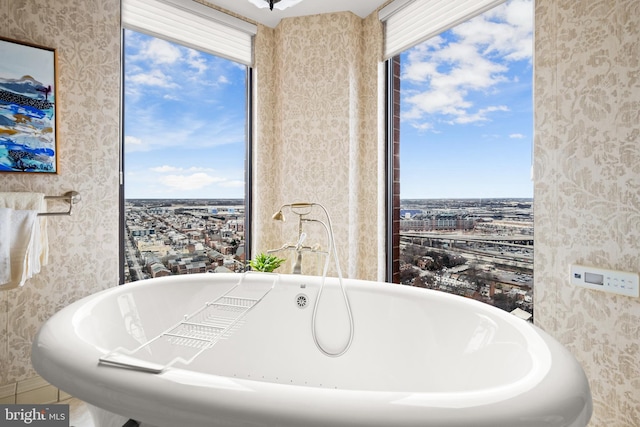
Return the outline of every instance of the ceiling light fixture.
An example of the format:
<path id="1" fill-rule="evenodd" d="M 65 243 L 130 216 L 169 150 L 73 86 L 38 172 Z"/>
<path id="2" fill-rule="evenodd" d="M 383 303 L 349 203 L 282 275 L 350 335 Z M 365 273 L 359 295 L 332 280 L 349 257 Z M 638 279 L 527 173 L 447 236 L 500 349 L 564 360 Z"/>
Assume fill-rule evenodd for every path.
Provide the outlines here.
<path id="1" fill-rule="evenodd" d="M 269 7 L 270 10 L 273 10 L 274 7 L 279 10 L 283 10 L 287 8 L 295 5 L 303 0 L 249 0 L 251 3 L 260 8 L 264 8 Z"/>

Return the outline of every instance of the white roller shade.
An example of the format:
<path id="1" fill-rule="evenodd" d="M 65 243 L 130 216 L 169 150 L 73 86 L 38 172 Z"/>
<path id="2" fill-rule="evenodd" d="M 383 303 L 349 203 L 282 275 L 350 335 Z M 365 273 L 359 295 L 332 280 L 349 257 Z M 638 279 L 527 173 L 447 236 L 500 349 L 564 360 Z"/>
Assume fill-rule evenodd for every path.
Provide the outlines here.
<path id="1" fill-rule="evenodd" d="M 385 31 L 384 37 L 385 41 L 384 54 L 385 59 L 392 57 L 430 38 L 478 15 L 504 2 L 506 0 L 395 0 L 379 12 L 379 19 L 384 23 Z"/>
<path id="2" fill-rule="evenodd" d="M 126 28 L 145 33 L 235 61 L 247 65 L 252 65 L 253 55 L 253 37 L 257 31 L 256 26 L 191 0 L 122 0 L 122 25 Z"/>

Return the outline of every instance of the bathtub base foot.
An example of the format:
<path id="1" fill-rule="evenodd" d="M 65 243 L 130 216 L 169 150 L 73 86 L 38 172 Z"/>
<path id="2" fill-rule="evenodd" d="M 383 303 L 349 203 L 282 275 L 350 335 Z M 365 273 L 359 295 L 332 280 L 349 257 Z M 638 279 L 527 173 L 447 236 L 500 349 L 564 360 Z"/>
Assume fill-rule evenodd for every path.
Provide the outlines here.
<path id="1" fill-rule="evenodd" d="M 93 405 L 87 404 L 89 411 L 94 422 L 94 427 L 155 427 L 148 424 L 143 424 L 139 422 L 95 406 Z"/>

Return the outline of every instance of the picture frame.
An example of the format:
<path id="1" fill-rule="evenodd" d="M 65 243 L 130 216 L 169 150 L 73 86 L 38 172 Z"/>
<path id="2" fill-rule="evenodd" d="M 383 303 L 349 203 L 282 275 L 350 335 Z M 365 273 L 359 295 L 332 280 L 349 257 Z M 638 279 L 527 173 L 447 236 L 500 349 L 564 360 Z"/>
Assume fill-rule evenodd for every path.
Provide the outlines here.
<path id="1" fill-rule="evenodd" d="M 0 172 L 29 173 L 48 173 L 57 174 L 59 157 L 57 131 L 58 127 L 57 96 L 57 65 L 56 50 L 38 45 L 0 37 L 0 113 Z"/>

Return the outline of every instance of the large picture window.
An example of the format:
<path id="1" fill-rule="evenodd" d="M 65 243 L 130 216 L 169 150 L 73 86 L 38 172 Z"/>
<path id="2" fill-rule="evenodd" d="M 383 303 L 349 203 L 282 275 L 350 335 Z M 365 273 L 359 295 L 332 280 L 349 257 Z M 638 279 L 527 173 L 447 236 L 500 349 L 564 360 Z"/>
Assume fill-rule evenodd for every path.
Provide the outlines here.
<path id="1" fill-rule="evenodd" d="M 533 189 L 530 175 L 533 131 L 532 84 L 532 48 L 533 6 L 531 0 L 510 0 L 446 31 L 432 37 L 392 59 L 391 85 L 398 86 L 396 108 L 390 112 L 396 119 L 396 150 L 392 152 L 399 174 L 399 192 L 395 192 L 393 200 L 396 216 L 395 236 L 397 256 L 395 280 L 404 284 L 446 291 L 489 303 L 529 319 L 533 313 Z"/>
<path id="2" fill-rule="evenodd" d="M 246 217 L 245 170 L 247 147 L 247 99 L 248 67 L 223 58 L 133 30 L 124 30 L 124 215 L 125 219 L 124 246 L 124 282 L 180 273 L 243 271 L 245 259 L 245 222 Z"/>

